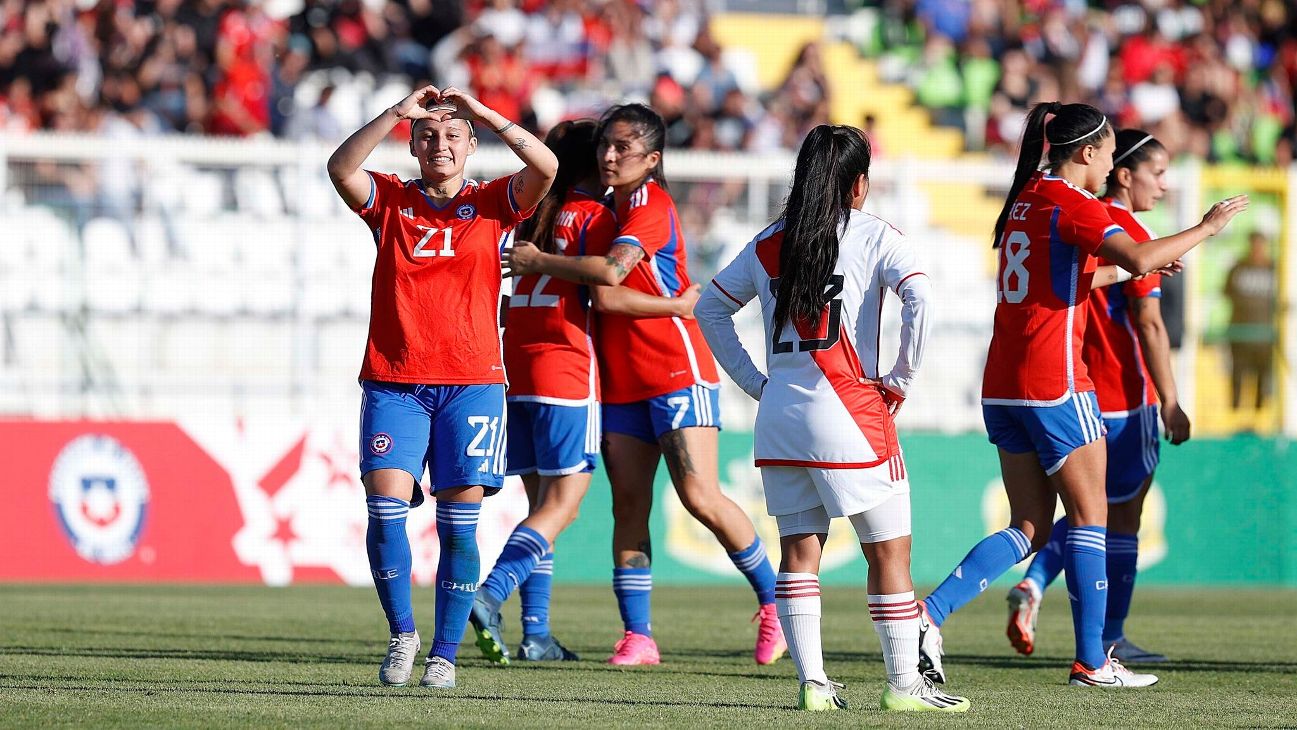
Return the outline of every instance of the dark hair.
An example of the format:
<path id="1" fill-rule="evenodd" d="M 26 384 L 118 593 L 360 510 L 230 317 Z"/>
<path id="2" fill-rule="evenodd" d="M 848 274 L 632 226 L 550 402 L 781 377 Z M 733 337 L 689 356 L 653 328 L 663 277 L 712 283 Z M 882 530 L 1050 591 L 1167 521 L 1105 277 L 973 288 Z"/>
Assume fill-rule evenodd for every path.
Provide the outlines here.
<path id="1" fill-rule="evenodd" d="M 1117 179 L 1117 171 L 1121 168 L 1129 169 L 1133 172 L 1141 164 L 1150 159 L 1156 151 L 1165 151 L 1165 147 L 1152 135 L 1142 130 L 1132 129 L 1124 129 L 1116 132 L 1116 147 L 1113 154 L 1114 166 L 1110 172 L 1106 182 L 1108 195 L 1111 195 L 1113 190 L 1119 186 Z"/>
<path id="2" fill-rule="evenodd" d="M 854 183 L 860 175 L 868 176 L 871 157 L 870 145 L 862 130 L 846 125 L 818 125 L 807 135 L 799 150 L 791 188 L 781 215 L 784 225 L 780 259 L 779 281 L 773 318 L 777 340 L 785 322 L 805 323 L 814 328 L 819 328 L 825 302 L 825 289 L 836 266 L 839 253 L 839 238 L 848 220 Z"/>
<path id="3" fill-rule="evenodd" d="M 655 152 L 664 153 L 666 126 L 661 116 L 649 106 L 639 103 L 631 103 L 614 106 L 608 109 L 600 119 L 596 137 L 597 143 L 602 144 L 606 132 L 611 125 L 618 122 L 626 122 L 633 126 L 649 153 Z M 659 161 L 650 174 L 664 190 L 669 188 L 663 170 L 663 161 L 661 155 Z"/>
<path id="4" fill-rule="evenodd" d="M 532 242 L 545 253 L 554 253 L 556 249 L 553 231 L 555 219 L 569 192 L 579 182 L 597 173 L 597 163 L 595 151 L 597 123 L 592 120 L 563 121 L 550 130 L 545 139 L 545 144 L 556 155 L 559 165 L 555 180 L 531 217 L 517 225 L 515 238 Z"/>
<path id="5" fill-rule="evenodd" d="M 998 246 L 1011 209 L 1032 175 L 1039 170 L 1045 142 L 1049 142 L 1048 159 L 1050 167 L 1068 159 L 1083 146 L 1096 144 L 1110 134 L 1112 129 L 1102 112 L 1090 105 L 1075 103 L 1045 102 L 1037 104 L 1031 109 L 1025 125 L 1013 182 L 995 226 L 994 246 Z M 1050 114 L 1055 116 L 1047 125 L 1045 117 Z"/>

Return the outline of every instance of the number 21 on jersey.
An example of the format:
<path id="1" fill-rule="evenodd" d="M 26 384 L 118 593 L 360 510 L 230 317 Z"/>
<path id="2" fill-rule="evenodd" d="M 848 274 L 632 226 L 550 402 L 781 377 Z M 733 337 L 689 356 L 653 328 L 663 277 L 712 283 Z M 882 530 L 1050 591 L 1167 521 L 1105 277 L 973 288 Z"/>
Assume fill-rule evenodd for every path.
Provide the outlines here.
<path id="1" fill-rule="evenodd" d="M 414 257 L 452 257 L 456 255 L 452 245 L 452 231 L 451 227 L 439 228 L 432 228 L 420 225 L 415 227 L 425 232 L 414 248 L 413 253 Z"/>
<path id="2" fill-rule="evenodd" d="M 1007 232 L 1002 242 L 1003 264 L 997 287 L 997 301 L 1012 304 L 1018 304 L 1025 300 L 1028 292 L 1029 272 L 1026 266 L 1026 260 L 1030 253 L 1030 239 L 1024 231 Z"/>

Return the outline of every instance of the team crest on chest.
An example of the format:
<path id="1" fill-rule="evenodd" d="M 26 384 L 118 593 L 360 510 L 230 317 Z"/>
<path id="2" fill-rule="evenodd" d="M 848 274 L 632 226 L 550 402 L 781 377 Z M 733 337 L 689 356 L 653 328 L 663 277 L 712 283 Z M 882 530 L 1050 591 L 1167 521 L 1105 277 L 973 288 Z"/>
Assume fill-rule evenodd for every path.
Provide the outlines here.
<path id="1" fill-rule="evenodd" d="M 456 210 L 456 216 L 460 219 L 466 220 L 476 216 L 476 209 L 474 205 L 470 204 L 465 204 L 460 206 Z"/>

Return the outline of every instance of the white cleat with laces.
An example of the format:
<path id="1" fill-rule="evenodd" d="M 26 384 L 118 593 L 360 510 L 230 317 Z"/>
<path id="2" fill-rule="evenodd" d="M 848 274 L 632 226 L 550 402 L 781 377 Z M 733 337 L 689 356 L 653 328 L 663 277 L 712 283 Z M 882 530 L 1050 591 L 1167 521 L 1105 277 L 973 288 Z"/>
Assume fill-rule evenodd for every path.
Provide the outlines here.
<path id="1" fill-rule="evenodd" d="M 424 675 L 420 683 L 421 687 L 447 689 L 456 687 L 456 666 L 444 658 L 437 656 L 429 656 L 426 661 Z"/>
<path id="2" fill-rule="evenodd" d="M 392 635 L 389 642 L 386 656 L 379 669 L 379 679 L 382 684 L 390 686 L 403 686 L 408 683 L 411 677 L 415 660 L 421 648 L 418 632 L 406 632 Z"/>
<path id="3" fill-rule="evenodd" d="M 1074 662 L 1068 684 L 1073 686 L 1111 688 L 1140 688 L 1150 686 L 1158 682 L 1158 677 L 1152 674 L 1136 673 L 1125 667 L 1113 655 L 1111 647 L 1108 652 L 1107 662 L 1100 668 L 1091 670 L 1079 661 Z"/>

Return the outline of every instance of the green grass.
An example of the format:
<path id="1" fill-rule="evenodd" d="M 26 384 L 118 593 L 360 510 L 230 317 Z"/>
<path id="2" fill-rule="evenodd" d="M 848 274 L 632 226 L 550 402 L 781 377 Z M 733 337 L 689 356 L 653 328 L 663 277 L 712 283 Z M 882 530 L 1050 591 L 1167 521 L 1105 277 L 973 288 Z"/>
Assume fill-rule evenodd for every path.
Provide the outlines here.
<path id="1" fill-rule="evenodd" d="M 621 670 L 602 664 L 620 631 L 609 588 L 560 588 L 555 598 L 555 632 L 586 660 L 576 663 L 496 667 L 484 665 L 471 642 L 461 648 L 458 689 L 446 692 L 377 686 L 376 675 L 387 633 L 372 590 L 337 587 L 5 586 L 0 588 L 0 726 L 392 726 L 400 722 L 436 726 L 712 726 L 969 725 L 1000 727 L 1297 726 L 1297 591 L 1143 591 L 1136 597 L 1136 617 L 1128 623 L 1132 639 L 1177 659 L 1159 672 L 1163 682 L 1150 690 L 1107 692 L 1066 687 L 1072 640 L 1064 592 L 1056 588 L 1045 601 L 1037 656 L 1018 659 L 1004 641 L 1002 589 L 993 589 L 948 623 L 945 634 L 952 688 L 971 698 L 974 710 L 964 718 L 884 715 L 876 709 L 883 678 L 878 641 L 869 623 L 862 589 L 829 588 L 824 601 L 825 647 L 829 676 L 848 684 L 849 715 L 797 714 L 795 673 L 787 658 L 768 668 L 751 661 L 751 593 L 738 588 L 660 588 L 655 591 L 655 629 L 665 662 L 661 667 Z M 426 644 L 431 642 L 432 593 L 424 588 L 415 595 Z M 517 642 L 516 602 L 506 606 L 510 643 Z"/>

